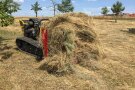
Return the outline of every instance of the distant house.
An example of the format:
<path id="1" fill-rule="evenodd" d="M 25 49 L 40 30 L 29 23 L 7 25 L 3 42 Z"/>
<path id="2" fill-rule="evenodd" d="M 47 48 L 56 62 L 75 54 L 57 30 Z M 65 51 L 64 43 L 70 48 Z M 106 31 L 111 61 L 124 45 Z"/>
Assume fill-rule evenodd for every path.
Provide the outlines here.
<path id="1" fill-rule="evenodd" d="M 120 13 L 119 16 L 130 17 L 135 17 L 135 13 L 129 14 L 131 13 Z M 114 16 L 116 14 L 106 14 L 108 15 L 104 15 L 107 16 Z"/>
<path id="2" fill-rule="evenodd" d="M 131 14 L 128 16 L 132 17 L 135 17 L 135 13 Z"/>
<path id="3" fill-rule="evenodd" d="M 135 17 L 135 13 L 132 14 L 128 13 L 123 13 L 123 16 L 134 17 Z"/>
<path id="4" fill-rule="evenodd" d="M 114 16 L 116 14 L 108 14 L 105 16 Z M 123 16 L 124 14 L 125 13 L 120 13 L 119 16 Z"/>
<path id="5" fill-rule="evenodd" d="M 124 16 L 129 16 L 131 14 L 129 13 L 123 13 Z"/>

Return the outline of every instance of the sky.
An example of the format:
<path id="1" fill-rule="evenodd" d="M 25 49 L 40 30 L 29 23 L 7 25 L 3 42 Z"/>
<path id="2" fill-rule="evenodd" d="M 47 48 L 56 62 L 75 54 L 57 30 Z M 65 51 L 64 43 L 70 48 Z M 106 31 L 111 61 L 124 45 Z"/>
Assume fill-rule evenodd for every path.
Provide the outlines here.
<path id="1" fill-rule="evenodd" d="M 118 1 L 122 2 L 125 7 L 125 11 L 123 12 L 128 13 L 135 13 L 135 0 L 71 0 L 73 5 L 74 5 L 74 12 L 81 12 L 85 13 L 89 15 L 101 15 L 101 8 L 105 6 L 106 6 L 110 9 L 111 9 L 112 5 L 117 1 Z M 21 4 L 21 10 L 20 10 L 12 15 L 17 16 L 35 16 L 34 10 L 33 12 L 31 9 L 31 5 L 35 3 L 37 1 L 38 1 L 41 7 L 42 7 L 42 11 L 40 11 L 38 12 L 38 16 L 53 16 L 53 13 L 52 4 L 50 0 L 14 0 L 15 1 Z M 60 0 L 56 0 L 57 3 L 59 3 L 62 1 Z M 57 14 L 61 13 L 57 11 Z M 112 13 L 111 10 L 110 11 L 110 13 Z"/>

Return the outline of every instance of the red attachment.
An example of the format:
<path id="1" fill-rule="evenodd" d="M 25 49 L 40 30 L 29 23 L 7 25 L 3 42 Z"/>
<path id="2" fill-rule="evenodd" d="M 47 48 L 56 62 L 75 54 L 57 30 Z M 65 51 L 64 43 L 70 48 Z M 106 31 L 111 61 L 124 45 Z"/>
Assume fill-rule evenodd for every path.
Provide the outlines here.
<path id="1" fill-rule="evenodd" d="M 47 58 L 48 54 L 48 31 L 43 28 L 42 29 L 42 38 L 43 48 L 44 56 L 46 56 Z"/>

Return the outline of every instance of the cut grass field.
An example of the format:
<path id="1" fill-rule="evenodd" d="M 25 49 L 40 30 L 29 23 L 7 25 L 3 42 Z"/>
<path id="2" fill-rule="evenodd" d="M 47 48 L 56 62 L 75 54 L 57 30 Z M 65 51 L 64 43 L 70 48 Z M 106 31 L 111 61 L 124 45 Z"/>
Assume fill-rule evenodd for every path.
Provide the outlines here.
<path id="1" fill-rule="evenodd" d="M 112 16 L 95 16 L 92 18 L 96 19 L 105 20 L 114 20 L 116 19 Z M 117 19 L 120 20 L 129 20 L 134 21 L 135 19 L 135 17 L 123 16 L 118 16 Z"/>
<path id="2" fill-rule="evenodd" d="M 39 68 L 40 62 L 37 62 L 34 57 L 31 56 L 21 52 L 16 49 L 15 40 L 16 37 L 21 36 L 21 29 L 18 23 L 18 19 L 14 25 L 4 28 L 0 27 L 0 90 L 54 90 L 135 90 L 135 34 L 128 33 L 128 29 L 126 28 L 134 28 L 135 26 L 135 22 L 130 20 L 119 20 L 118 23 L 114 23 L 114 21 L 110 20 L 103 20 L 95 19 L 94 22 L 95 31 L 98 32 L 100 41 L 103 47 L 106 57 L 102 60 L 97 61 L 93 61 L 90 68 L 85 68 L 78 66 L 74 67 L 75 71 L 75 73 L 70 75 L 58 76 L 52 74 L 48 74 L 47 71 L 37 69 Z"/>

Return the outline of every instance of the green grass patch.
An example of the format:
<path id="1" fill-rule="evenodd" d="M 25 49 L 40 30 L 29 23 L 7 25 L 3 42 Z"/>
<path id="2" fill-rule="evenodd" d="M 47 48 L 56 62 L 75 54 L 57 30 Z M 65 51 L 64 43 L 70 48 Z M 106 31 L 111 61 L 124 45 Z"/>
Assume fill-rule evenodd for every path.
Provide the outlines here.
<path id="1" fill-rule="evenodd" d="M 6 39 L 14 39 L 19 36 L 21 36 L 22 33 L 13 31 L 1 30 L 0 31 L 0 37 Z"/>

